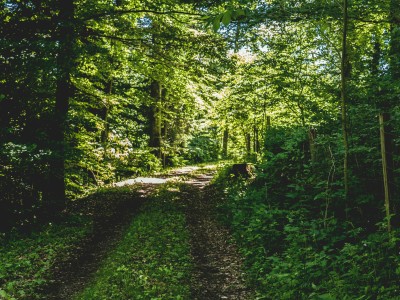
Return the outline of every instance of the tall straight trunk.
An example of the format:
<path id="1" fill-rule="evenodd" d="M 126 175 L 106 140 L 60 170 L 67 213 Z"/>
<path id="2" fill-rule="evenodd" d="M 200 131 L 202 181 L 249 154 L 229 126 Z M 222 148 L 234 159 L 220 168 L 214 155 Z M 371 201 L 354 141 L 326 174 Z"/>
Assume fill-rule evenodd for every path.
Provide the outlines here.
<path id="1" fill-rule="evenodd" d="M 391 222 L 390 201 L 390 186 L 389 181 L 390 175 L 389 177 L 388 162 L 388 153 L 386 148 L 387 142 L 387 135 L 385 131 L 385 124 L 388 120 L 388 114 L 380 113 L 379 117 L 380 129 L 380 141 L 381 147 L 382 163 L 383 177 L 384 187 L 385 209 L 386 216 L 387 222 L 387 226 L 389 233 L 391 230 Z"/>
<path id="2" fill-rule="evenodd" d="M 308 132 L 309 143 L 310 153 L 310 159 L 312 163 L 315 163 L 316 161 L 316 147 L 315 140 L 317 136 L 317 133 L 315 129 L 314 128 L 310 128 Z"/>
<path id="3" fill-rule="evenodd" d="M 343 174 L 344 192 L 344 198 L 347 206 L 347 204 L 349 193 L 349 155 L 348 132 L 348 127 L 347 104 L 347 85 L 349 74 L 349 64 L 347 44 L 348 24 L 348 0 L 343 0 L 343 20 L 342 43 L 341 72 L 341 113 L 342 131 L 344 154 Z"/>
<path id="4" fill-rule="evenodd" d="M 229 130 L 227 129 L 225 129 L 223 133 L 223 137 L 222 150 L 223 150 L 222 154 L 223 158 L 227 158 L 228 156 L 228 148 L 229 134 Z"/>
<path id="5" fill-rule="evenodd" d="M 150 137 L 149 146 L 153 148 L 153 152 L 158 158 L 162 158 L 161 146 L 162 142 L 162 121 L 161 110 L 162 102 L 162 90 L 161 86 L 158 81 L 154 80 L 151 85 L 150 89 L 150 94 L 153 100 L 153 104 L 151 108 L 150 123 Z"/>
<path id="6" fill-rule="evenodd" d="M 46 180 L 45 188 L 43 192 L 44 210 L 48 218 L 59 214 L 65 207 L 65 150 L 65 135 L 67 128 L 67 118 L 69 106 L 69 102 L 72 95 L 71 73 L 73 66 L 74 24 L 74 0 L 64 0 L 59 2 L 59 13 L 58 17 L 59 25 L 58 31 L 59 39 L 59 49 L 57 57 L 57 64 L 58 72 L 57 74 L 55 108 L 51 129 L 49 134 L 52 144 L 52 150 L 53 154 L 49 166 L 49 171 Z"/>
<path id="7" fill-rule="evenodd" d="M 376 79 L 379 75 L 379 63 L 381 52 L 381 48 L 379 38 L 377 38 L 374 43 L 374 52 L 372 57 L 371 74 L 373 78 L 372 85 L 372 89 L 378 109 L 380 110 L 379 116 L 380 140 L 382 164 L 382 176 L 384 192 L 384 199 L 385 213 L 387 221 L 387 226 L 389 233 L 391 230 L 391 225 L 392 201 L 394 188 L 391 185 L 394 177 L 393 170 L 393 159 L 392 155 L 393 147 L 393 139 L 391 134 L 392 130 L 391 126 L 389 126 L 390 120 L 390 114 L 388 111 L 391 106 L 387 101 L 383 102 L 380 98 L 381 95 L 380 90 L 380 86 L 377 84 Z"/>
<path id="8" fill-rule="evenodd" d="M 168 138 L 169 133 L 168 130 L 168 123 L 163 113 L 164 106 L 166 102 L 167 93 L 167 89 L 165 88 L 166 87 L 160 86 L 160 94 L 159 111 L 160 133 L 160 137 L 161 141 L 160 142 L 161 146 L 160 151 L 160 156 L 162 160 L 162 164 L 165 169 L 166 165 L 167 157 L 167 153 L 163 147 L 163 141 L 167 141 L 167 140 L 171 141 L 171 145 L 173 145 L 174 141 L 175 140 L 169 139 Z"/>
<path id="9" fill-rule="evenodd" d="M 109 136 L 110 127 L 109 120 L 109 115 L 112 108 L 111 102 L 107 100 L 109 99 L 105 99 L 104 112 L 104 116 L 103 114 L 104 120 L 104 128 L 102 132 L 101 133 L 101 142 L 103 146 L 104 151 L 103 154 L 103 158 L 106 159 L 107 157 L 107 152 Z M 115 68 L 114 63 L 115 41 L 114 39 L 110 39 L 110 45 L 111 43 L 110 52 L 109 64 L 110 66 L 110 72 L 108 81 L 106 85 L 105 91 L 107 95 L 111 97 L 113 88 L 113 77 L 112 72 L 113 72 Z M 121 6 L 121 1 L 116 1 L 115 4 L 116 7 Z"/>
<path id="10" fill-rule="evenodd" d="M 248 155 L 251 153 L 251 134 L 249 133 L 245 133 L 246 147 L 246 151 Z"/>
<path id="11" fill-rule="evenodd" d="M 256 124 L 255 126 L 254 124 L 253 129 L 254 135 L 253 148 L 255 153 L 258 153 L 260 151 L 259 142 L 259 131 Z"/>
<path id="12" fill-rule="evenodd" d="M 163 90 L 160 81 L 153 77 L 150 87 L 150 96 L 152 100 L 152 104 L 150 108 L 149 124 L 150 126 L 150 136 L 149 145 L 152 149 L 152 153 L 159 158 L 160 162 L 163 163 L 162 150 L 161 148 L 162 144 L 162 104 Z M 153 48 L 150 55 L 154 58 L 156 57 L 155 53 L 163 50 L 159 48 L 159 44 L 157 42 L 157 35 L 153 33 L 151 37 L 152 41 L 152 46 Z M 155 32 L 159 32 L 159 25 L 156 20 L 152 20 L 152 28 Z"/>
<path id="13" fill-rule="evenodd" d="M 227 128 L 225 128 L 223 132 L 222 149 L 222 156 L 223 158 L 227 158 L 228 156 L 228 151 L 229 133 L 229 129 Z M 234 45 L 234 53 L 237 53 L 239 50 L 239 41 L 241 24 L 239 20 L 236 27 L 236 31 Z M 226 121 L 229 122 L 229 120 Z"/>
<path id="14" fill-rule="evenodd" d="M 394 107 L 398 102 L 398 96 L 394 91 L 392 93 L 390 101 L 384 102 L 381 111 L 384 117 L 383 124 L 383 128 L 385 136 L 385 145 L 387 169 L 388 192 L 392 202 L 390 206 L 394 209 L 390 212 L 395 214 L 394 220 L 393 224 L 398 224 L 400 222 L 399 209 L 400 209 L 399 194 L 395 186 L 395 182 L 394 169 L 396 168 L 393 157 L 393 154 L 396 150 L 394 146 L 395 145 L 394 138 L 395 135 L 394 130 L 390 123 L 390 115 Z M 390 13 L 391 28 L 390 51 L 390 58 L 389 63 L 391 78 L 394 87 L 400 84 L 400 1 L 396 0 L 391 0 Z"/>
<path id="15" fill-rule="evenodd" d="M 110 130 L 109 121 L 109 115 L 111 108 L 111 104 L 106 101 L 104 108 L 104 116 L 103 114 L 104 120 L 104 129 L 101 133 L 101 141 L 103 145 L 104 151 L 105 155 L 106 154 L 108 141 L 109 135 L 109 128 Z M 110 96 L 112 93 L 112 89 L 113 83 L 112 85 L 112 80 L 111 78 L 107 84 L 107 94 Z"/>

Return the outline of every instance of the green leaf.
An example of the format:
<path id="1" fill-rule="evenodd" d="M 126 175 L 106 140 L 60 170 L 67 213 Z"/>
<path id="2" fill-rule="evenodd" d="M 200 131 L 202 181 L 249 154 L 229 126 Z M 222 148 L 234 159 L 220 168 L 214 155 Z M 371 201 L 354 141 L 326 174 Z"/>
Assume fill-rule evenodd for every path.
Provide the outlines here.
<path id="1" fill-rule="evenodd" d="M 224 13 L 222 18 L 222 22 L 225 26 L 229 25 L 229 24 L 231 21 L 232 11 L 228 11 Z"/>
<path id="2" fill-rule="evenodd" d="M 312 288 L 315 290 L 319 289 L 318 288 L 313 282 L 312 284 Z"/>
<path id="3" fill-rule="evenodd" d="M 245 16 L 246 14 L 244 10 L 243 9 L 239 9 L 236 11 L 236 15 L 239 16 Z"/>
<path id="4" fill-rule="evenodd" d="M 218 31 L 220 27 L 221 19 L 223 16 L 223 14 L 221 14 L 217 16 L 216 17 L 213 21 L 213 29 L 214 31 Z"/>

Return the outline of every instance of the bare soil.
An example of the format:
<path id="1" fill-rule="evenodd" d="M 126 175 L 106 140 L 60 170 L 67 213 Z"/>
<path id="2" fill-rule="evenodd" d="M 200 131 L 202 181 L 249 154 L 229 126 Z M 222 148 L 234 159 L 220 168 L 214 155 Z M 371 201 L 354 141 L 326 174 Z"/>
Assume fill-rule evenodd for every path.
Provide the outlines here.
<path id="1" fill-rule="evenodd" d="M 192 299 L 204 300 L 225 299 L 233 300 L 238 299 L 242 300 L 253 299 L 253 293 L 246 285 L 242 268 L 243 262 L 227 228 L 217 221 L 216 213 L 216 206 L 219 199 L 216 197 L 214 187 L 208 184 L 212 177 L 211 174 L 203 174 L 194 178 L 187 182 L 190 186 L 182 197 L 186 203 L 186 211 L 188 228 L 191 235 L 191 250 L 194 263 L 194 268 L 191 280 L 192 295 Z"/>

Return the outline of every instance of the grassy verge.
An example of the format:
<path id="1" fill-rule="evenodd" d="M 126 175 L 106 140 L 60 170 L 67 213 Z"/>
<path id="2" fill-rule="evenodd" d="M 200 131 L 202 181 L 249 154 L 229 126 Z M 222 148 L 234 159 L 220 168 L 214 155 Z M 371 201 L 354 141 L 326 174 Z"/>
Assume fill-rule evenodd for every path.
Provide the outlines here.
<path id="1" fill-rule="evenodd" d="M 114 249 L 96 274 L 91 284 L 81 293 L 74 299 L 184 299 L 190 299 L 189 277 L 191 266 L 189 238 L 186 227 L 184 211 L 180 208 L 179 195 L 179 184 L 167 184 L 160 189 L 141 209 L 139 213 L 132 222 L 118 246 Z"/>
<path id="2" fill-rule="evenodd" d="M 37 292 L 51 280 L 49 272 L 54 263 L 67 258 L 74 247 L 90 230 L 90 223 L 87 218 L 75 216 L 72 216 L 65 222 L 58 224 L 48 224 L 44 226 L 39 230 L 26 235 L 15 233 L 2 237 L 0 241 L 0 299 L 8 300 L 15 299 L 40 299 L 40 295 Z"/>
<path id="3" fill-rule="evenodd" d="M 84 240 L 93 233 L 96 226 L 102 220 L 108 220 L 118 212 L 118 208 L 130 201 L 137 199 L 136 186 L 120 188 L 104 188 L 89 196 L 70 203 L 64 221 L 57 223 L 51 223 L 44 225 L 28 234 L 23 234 L 16 231 L 0 235 L 0 300 L 25 299 L 41 299 L 46 298 L 41 292 L 54 282 L 53 273 L 55 266 L 59 266 L 73 258 Z"/>

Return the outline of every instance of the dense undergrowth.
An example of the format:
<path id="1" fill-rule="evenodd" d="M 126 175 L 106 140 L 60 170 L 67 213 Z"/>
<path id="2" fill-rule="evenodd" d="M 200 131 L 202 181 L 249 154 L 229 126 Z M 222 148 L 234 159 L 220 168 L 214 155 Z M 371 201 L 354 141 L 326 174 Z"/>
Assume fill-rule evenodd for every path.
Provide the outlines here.
<path id="1" fill-rule="evenodd" d="M 340 180 L 330 178 L 320 166 L 329 163 L 330 156 L 322 157 L 324 148 L 319 148 L 321 159 L 311 163 L 304 153 L 303 135 L 297 131 L 287 132 L 279 134 L 270 133 L 270 149 L 263 161 L 257 165 L 257 175 L 252 179 L 233 178 L 229 167 L 220 172 L 214 183 L 220 187 L 224 203 L 220 208 L 221 217 L 231 228 L 235 239 L 245 257 L 247 274 L 258 293 L 258 299 L 400 299 L 400 259 L 399 252 L 400 232 L 397 227 L 389 233 L 383 210 L 383 202 L 376 193 L 372 193 L 368 177 L 373 175 L 363 173 L 360 177 L 353 173 L 352 178 L 358 188 L 353 192 L 350 204 L 343 205 L 343 190 Z M 364 157 L 360 162 L 367 161 L 369 157 Z M 328 147 L 336 147 L 333 143 Z"/>
<path id="2" fill-rule="evenodd" d="M 116 249 L 112 251 L 95 276 L 92 282 L 81 294 L 77 295 L 75 299 L 190 299 L 189 277 L 191 268 L 190 247 L 184 212 L 180 207 L 179 201 L 179 185 L 169 184 L 159 189 L 157 193 L 143 206 L 139 213 L 133 220 Z"/>

